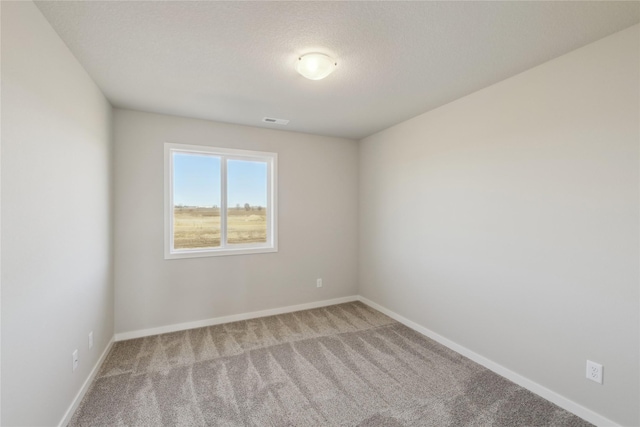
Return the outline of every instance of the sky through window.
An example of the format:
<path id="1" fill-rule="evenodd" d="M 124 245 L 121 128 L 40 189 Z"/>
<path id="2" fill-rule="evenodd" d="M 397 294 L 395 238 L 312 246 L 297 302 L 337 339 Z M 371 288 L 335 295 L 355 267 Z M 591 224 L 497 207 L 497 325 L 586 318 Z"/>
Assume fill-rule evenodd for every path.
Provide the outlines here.
<path id="1" fill-rule="evenodd" d="M 173 153 L 173 175 L 174 205 L 178 206 L 219 207 L 221 203 L 220 189 L 221 185 L 221 159 L 216 156 L 201 154 Z M 227 188 L 228 207 L 244 206 L 246 202 L 252 206 L 266 206 L 267 192 L 267 162 L 235 160 L 230 159 L 227 163 Z"/>

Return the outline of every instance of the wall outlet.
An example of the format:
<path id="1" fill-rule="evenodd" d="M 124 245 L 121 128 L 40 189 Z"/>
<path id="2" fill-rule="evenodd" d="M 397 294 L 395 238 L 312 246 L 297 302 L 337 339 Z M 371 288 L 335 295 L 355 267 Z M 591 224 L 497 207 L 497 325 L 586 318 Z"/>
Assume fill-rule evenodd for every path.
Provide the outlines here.
<path id="1" fill-rule="evenodd" d="M 586 369 L 586 377 L 591 380 L 600 384 L 604 383 L 603 382 L 603 366 L 593 361 L 587 360 Z"/>
<path id="2" fill-rule="evenodd" d="M 88 345 L 89 349 L 92 349 L 94 342 L 93 335 L 93 331 L 91 331 L 88 336 Z"/>
<path id="3" fill-rule="evenodd" d="M 323 284 L 322 278 L 317 278 L 316 283 L 317 287 L 320 288 L 324 285 Z"/>
<path id="4" fill-rule="evenodd" d="M 72 354 L 72 358 L 73 362 L 72 367 L 72 372 L 75 371 L 78 366 L 79 359 L 78 358 L 78 350 L 76 349 Z"/>

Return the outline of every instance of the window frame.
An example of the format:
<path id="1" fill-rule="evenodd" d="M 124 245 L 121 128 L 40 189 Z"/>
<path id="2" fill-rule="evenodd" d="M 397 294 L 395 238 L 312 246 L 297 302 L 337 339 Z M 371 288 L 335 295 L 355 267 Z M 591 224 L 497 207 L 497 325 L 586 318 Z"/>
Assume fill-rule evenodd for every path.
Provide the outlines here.
<path id="1" fill-rule="evenodd" d="M 267 253 L 277 252 L 277 153 L 225 148 L 218 147 L 170 143 L 164 143 L 164 259 L 175 259 Z M 176 152 L 180 153 L 200 155 L 208 155 L 220 157 L 221 190 L 220 188 L 220 246 L 214 248 L 174 249 L 174 193 L 173 189 L 174 179 L 173 156 Z M 265 208 L 267 213 L 267 243 L 227 244 L 226 239 L 228 209 L 227 202 L 227 160 L 238 160 L 267 162 L 267 204 Z"/>

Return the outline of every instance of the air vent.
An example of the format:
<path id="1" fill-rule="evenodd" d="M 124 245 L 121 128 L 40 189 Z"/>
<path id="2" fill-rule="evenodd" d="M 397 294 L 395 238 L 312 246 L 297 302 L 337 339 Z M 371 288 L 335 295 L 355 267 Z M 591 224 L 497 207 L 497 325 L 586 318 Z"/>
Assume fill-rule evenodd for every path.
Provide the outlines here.
<path id="1" fill-rule="evenodd" d="M 263 122 L 272 124 L 287 125 L 289 122 L 289 120 L 272 118 L 268 117 L 264 117 L 262 120 Z"/>

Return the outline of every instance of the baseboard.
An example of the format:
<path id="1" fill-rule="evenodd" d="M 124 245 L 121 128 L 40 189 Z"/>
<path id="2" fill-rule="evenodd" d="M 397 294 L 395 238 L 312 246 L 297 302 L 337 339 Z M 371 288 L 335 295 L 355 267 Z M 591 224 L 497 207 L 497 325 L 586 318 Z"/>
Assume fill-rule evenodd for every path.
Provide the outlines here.
<path id="1" fill-rule="evenodd" d="M 585 420 L 597 426 L 608 427 L 619 427 L 618 424 L 595 412 L 578 404 L 555 392 L 480 355 L 467 348 L 452 341 L 384 307 L 364 297 L 358 295 L 358 300 L 416 331 L 483 366 L 503 377 L 534 393 Z"/>
<path id="2" fill-rule="evenodd" d="M 278 308 L 213 318 L 203 320 L 163 326 L 154 328 L 138 330 L 120 333 L 115 334 L 115 341 L 120 341 L 173 332 L 191 329 L 216 325 L 226 323 L 251 319 L 281 314 L 310 309 L 355 301 L 359 300 L 357 296 L 344 297 Z"/>
<path id="3" fill-rule="evenodd" d="M 72 418 L 80 403 L 86 394 L 105 359 L 109 352 L 115 341 L 114 337 L 112 337 L 105 349 L 96 363 L 89 376 L 85 381 L 58 425 L 58 427 L 64 427 L 68 425 Z"/>

